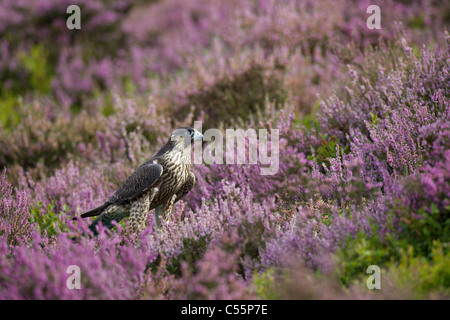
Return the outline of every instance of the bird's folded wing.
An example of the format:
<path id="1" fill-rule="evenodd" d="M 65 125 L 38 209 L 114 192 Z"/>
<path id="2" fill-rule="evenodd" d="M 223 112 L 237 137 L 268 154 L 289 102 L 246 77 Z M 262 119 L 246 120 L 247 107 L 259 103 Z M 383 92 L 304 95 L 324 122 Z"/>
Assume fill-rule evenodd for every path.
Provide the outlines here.
<path id="1" fill-rule="evenodd" d="M 147 189 L 153 185 L 160 177 L 163 171 L 163 167 L 159 164 L 155 163 L 144 163 L 133 173 L 130 175 L 124 183 L 117 191 L 107 202 L 114 204 L 119 205 L 123 203 L 134 199 L 140 196 Z"/>

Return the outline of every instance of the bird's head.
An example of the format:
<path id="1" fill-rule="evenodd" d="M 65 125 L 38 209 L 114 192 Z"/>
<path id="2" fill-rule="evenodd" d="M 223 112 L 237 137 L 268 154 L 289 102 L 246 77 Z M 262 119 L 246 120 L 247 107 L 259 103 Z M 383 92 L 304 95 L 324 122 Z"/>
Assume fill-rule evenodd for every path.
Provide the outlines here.
<path id="1" fill-rule="evenodd" d="M 195 140 L 198 140 L 203 141 L 203 135 L 198 131 L 193 128 L 189 127 L 181 127 L 174 130 L 169 139 L 170 141 L 176 145 L 181 145 L 185 148 L 189 147 Z"/>

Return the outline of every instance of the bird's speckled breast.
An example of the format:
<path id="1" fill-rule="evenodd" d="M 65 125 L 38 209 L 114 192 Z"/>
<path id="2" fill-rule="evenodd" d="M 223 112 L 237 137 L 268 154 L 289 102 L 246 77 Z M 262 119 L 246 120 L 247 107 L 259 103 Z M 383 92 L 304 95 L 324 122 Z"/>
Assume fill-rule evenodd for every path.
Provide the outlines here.
<path id="1" fill-rule="evenodd" d="M 171 197 L 178 192 L 178 191 L 187 180 L 190 170 L 190 165 L 177 165 L 170 163 L 165 163 L 161 165 L 163 165 L 164 170 L 159 180 L 159 181 L 164 182 L 154 187 L 158 187 L 159 190 L 152 202 L 150 208 L 150 210 L 155 208 L 161 204 L 163 204 L 170 200 Z M 151 190 L 148 190 L 148 194 L 153 190 L 152 186 Z"/>

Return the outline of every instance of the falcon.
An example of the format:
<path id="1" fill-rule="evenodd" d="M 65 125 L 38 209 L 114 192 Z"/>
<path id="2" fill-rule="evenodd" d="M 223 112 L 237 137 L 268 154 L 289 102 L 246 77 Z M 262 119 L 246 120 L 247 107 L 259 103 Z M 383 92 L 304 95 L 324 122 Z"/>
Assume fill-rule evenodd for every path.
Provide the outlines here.
<path id="1" fill-rule="evenodd" d="M 157 152 L 155 156 L 138 167 L 106 202 L 100 206 L 82 214 L 82 218 L 98 216 L 89 227 L 94 234 L 98 234 L 96 227 L 100 222 L 110 230 L 113 226 L 112 221 L 119 222 L 128 216 L 130 221 L 129 226 L 131 232 L 137 232 L 141 230 L 150 210 L 155 209 L 154 214 L 156 228 L 160 228 L 160 218 L 170 215 L 174 204 L 185 196 L 191 190 L 195 183 L 195 175 L 190 171 L 191 153 L 191 145 L 196 140 L 203 140 L 203 135 L 195 129 L 188 127 L 180 127 L 171 134 L 167 143 Z"/>

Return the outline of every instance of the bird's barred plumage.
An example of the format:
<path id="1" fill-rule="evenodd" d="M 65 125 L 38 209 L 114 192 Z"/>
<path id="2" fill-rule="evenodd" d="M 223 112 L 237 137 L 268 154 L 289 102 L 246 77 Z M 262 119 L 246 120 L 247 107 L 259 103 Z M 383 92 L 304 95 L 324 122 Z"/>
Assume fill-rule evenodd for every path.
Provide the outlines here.
<path id="1" fill-rule="evenodd" d="M 195 183 L 195 176 L 190 170 L 190 148 L 192 141 L 204 138 L 198 131 L 188 127 L 183 127 L 174 131 L 168 141 L 154 157 L 137 168 L 120 187 L 104 204 L 81 215 L 82 218 L 98 216 L 89 227 L 96 235 L 96 227 L 100 222 L 110 230 L 113 226 L 113 221 L 119 222 L 126 217 L 130 218 L 130 227 L 133 232 L 140 230 L 150 210 L 155 209 L 155 223 L 159 228 L 159 219 L 170 214 L 174 203 L 180 200 L 191 190 Z"/>

